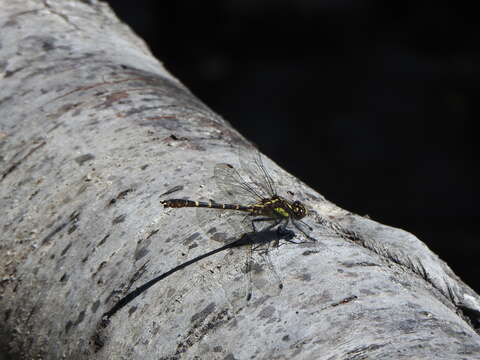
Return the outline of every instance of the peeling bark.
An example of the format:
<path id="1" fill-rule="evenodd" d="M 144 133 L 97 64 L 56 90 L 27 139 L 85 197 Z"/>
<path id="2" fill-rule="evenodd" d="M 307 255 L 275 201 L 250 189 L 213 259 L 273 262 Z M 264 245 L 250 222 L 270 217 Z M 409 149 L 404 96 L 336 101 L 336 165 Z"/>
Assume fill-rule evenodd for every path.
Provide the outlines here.
<path id="1" fill-rule="evenodd" d="M 115 359 L 123 358 L 276 359 L 474 359 L 480 355 L 479 319 L 480 297 L 458 278 L 451 269 L 414 236 L 341 209 L 269 161 L 268 166 L 283 195 L 304 201 L 317 215 L 311 223 L 321 251 L 307 244 L 282 246 L 272 250 L 272 258 L 285 286 L 279 296 L 269 296 L 256 291 L 247 306 L 235 307 L 225 293 L 239 283 L 241 260 L 234 248 L 228 259 L 221 252 L 165 278 L 113 316 L 108 325 L 102 324 L 102 315 L 132 288 L 220 245 L 206 228 L 200 228 L 193 210 L 171 211 L 159 205 L 163 195 L 175 190 L 184 198 L 207 199 L 215 193 L 210 184 L 213 166 L 218 162 L 237 163 L 236 149 L 250 146 L 230 125 L 198 100 L 151 55 L 144 43 L 116 18 L 105 4 L 97 1 L 7 0 L 0 2 L 0 223 L 1 233 L 0 282 L 1 352 L 19 358 L 64 358 Z M 214 219 L 208 227 L 228 236 L 228 228 Z"/>

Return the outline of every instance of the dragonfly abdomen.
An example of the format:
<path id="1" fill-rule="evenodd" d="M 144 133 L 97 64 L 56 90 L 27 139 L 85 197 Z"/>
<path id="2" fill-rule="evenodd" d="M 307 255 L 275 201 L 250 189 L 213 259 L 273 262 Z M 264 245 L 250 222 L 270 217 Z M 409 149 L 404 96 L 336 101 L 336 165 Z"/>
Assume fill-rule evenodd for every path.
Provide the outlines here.
<path id="1" fill-rule="evenodd" d="M 253 210 L 251 206 L 247 206 L 228 204 L 221 204 L 213 202 L 204 202 L 196 201 L 181 199 L 171 199 L 165 200 L 160 202 L 166 207 L 174 208 L 191 207 L 199 207 L 217 209 L 222 209 L 243 211 L 250 212 Z"/>

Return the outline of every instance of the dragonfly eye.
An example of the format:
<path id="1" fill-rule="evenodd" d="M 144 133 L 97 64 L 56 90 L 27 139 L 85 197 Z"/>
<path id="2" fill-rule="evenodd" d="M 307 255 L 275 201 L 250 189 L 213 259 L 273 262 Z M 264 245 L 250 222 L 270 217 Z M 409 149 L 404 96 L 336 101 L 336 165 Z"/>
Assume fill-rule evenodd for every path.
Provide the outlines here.
<path id="1" fill-rule="evenodd" d="M 303 218 L 307 215 L 307 211 L 305 207 L 301 202 L 297 201 L 294 201 L 292 205 L 293 213 L 293 217 L 298 220 Z"/>

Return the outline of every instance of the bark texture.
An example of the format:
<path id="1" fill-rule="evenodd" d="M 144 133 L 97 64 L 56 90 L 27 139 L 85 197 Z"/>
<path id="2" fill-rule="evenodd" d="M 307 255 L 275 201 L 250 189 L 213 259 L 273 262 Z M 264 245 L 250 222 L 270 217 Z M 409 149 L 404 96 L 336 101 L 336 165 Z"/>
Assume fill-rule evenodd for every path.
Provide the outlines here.
<path id="1" fill-rule="evenodd" d="M 271 162 L 267 164 L 283 195 L 302 200 L 318 215 L 311 224 L 315 229 L 312 236 L 320 240 L 320 251 L 308 245 L 284 246 L 272 251 L 272 258 L 285 286 L 278 297 L 255 292 L 248 306 L 236 307 L 226 295 L 236 283 L 238 264 L 222 262 L 226 257 L 219 253 L 161 281 L 112 317 L 108 325 L 102 323 L 102 314 L 109 310 L 121 295 L 176 265 L 220 246 L 197 223 L 194 209 L 165 209 L 159 204 L 163 194 L 175 186 L 184 185 L 177 197 L 206 200 L 215 193 L 209 182 L 215 162 L 237 163 L 236 150 L 249 145 L 231 126 L 200 102 L 151 55 L 146 46 L 100 1 L 0 0 L 0 274 L 0 343 L 2 354 L 17 358 L 172 359 L 474 359 L 480 357 L 480 338 L 476 330 L 479 324 L 480 298 L 414 235 L 342 210 Z M 348 231 L 344 237 L 324 235 L 333 223 Z M 211 221 L 210 235 L 229 232 L 220 221 Z M 312 167 L 322 169 L 321 157 Z"/>

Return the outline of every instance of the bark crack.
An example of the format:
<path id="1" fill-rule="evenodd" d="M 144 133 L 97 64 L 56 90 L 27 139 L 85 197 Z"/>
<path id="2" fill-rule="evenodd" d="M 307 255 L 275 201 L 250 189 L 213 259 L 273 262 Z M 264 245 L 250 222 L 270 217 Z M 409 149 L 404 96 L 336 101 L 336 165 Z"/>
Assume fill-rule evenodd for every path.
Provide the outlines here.
<path id="1" fill-rule="evenodd" d="M 75 23 L 71 21 L 69 17 L 61 12 L 57 11 L 53 6 L 48 3 L 48 0 L 42 0 L 42 2 L 45 7 L 50 13 L 58 16 L 62 19 L 69 25 L 75 28 L 76 30 L 81 31 L 80 27 L 78 27 Z"/>

